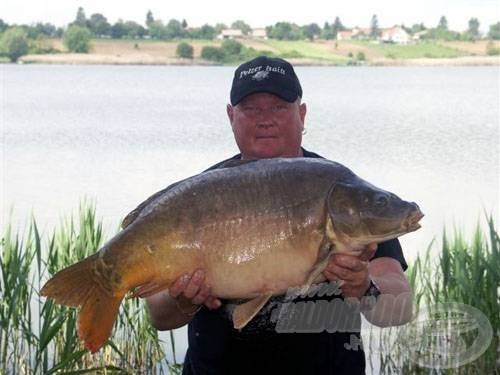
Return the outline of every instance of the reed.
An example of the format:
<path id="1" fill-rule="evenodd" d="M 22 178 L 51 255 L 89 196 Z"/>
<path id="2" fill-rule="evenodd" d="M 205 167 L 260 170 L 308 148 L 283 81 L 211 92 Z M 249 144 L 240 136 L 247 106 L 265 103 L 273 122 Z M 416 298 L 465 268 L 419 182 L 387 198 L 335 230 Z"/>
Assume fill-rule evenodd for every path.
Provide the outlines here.
<path id="1" fill-rule="evenodd" d="M 1 272 L 0 285 L 0 373 L 52 374 L 56 372 L 101 373 L 161 373 L 170 366 L 174 368 L 176 364 L 168 363 L 165 358 L 165 348 L 158 338 L 157 333 L 149 324 L 146 311 L 141 300 L 128 300 L 123 303 L 114 330 L 114 334 L 102 350 L 92 356 L 83 346 L 76 334 L 76 310 L 56 305 L 49 300 L 40 297 L 39 291 L 44 282 L 57 271 L 94 253 L 103 242 L 102 224 L 96 220 L 95 209 L 91 203 L 83 202 L 80 206 L 77 218 L 64 221 L 52 234 L 45 236 L 40 235 L 34 218 L 30 218 L 30 225 L 24 235 L 14 234 L 9 225 L 4 230 L 1 242 L 0 261 Z"/>
<path id="2" fill-rule="evenodd" d="M 500 372 L 499 354 L 500 320 L 500 299 L 499 295 L 500 281 L 500 239 L 492 217 L 487 219 L 487 230 L 482 230 L 478 224 L 470 239 L 466 239 L 462 231 L 455 229 L 451 236 L 444 230 L 440 249 L 436 249 L 435 242 L 431 243 L 424 255 L 417 259 L 409 269 L 407 274 L 415 296 L 415 312 L 426 306 L 432 306 L 439 303 L 456 302 L 472 306 L 484 314 L 490 323 L 493 330 L 492 340 L 487 350 L 477 359 L 462 365 L 446 364 L 451 368 L 433 369 L 422 367 L 408 359 L 408 347 L 430 333 L 435 327 L 413 325 L 414 332 L 408 337 L 408 326 L 376 330 L 383 349 L 378 359 L 383 373 L 414 374 L 434 373 L 438 374 L 494 374 Z M 440 350 L 459 350 L 459 344 L 469 348 L 477 339 L 480 332 L 476 329 L 456 335 L 457 330 L 450 318 L 448 326 L 441 328 L 441 337 L 433 337 L 429 343 Z"/>

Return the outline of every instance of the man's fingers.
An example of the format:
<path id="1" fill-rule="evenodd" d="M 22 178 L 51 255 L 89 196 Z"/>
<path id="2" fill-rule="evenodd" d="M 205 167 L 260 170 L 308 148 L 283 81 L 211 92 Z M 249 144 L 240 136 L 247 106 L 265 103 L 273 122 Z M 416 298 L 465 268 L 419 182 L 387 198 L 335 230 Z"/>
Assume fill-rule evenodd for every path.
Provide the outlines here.
<path id="1" fill-rule="evenodd" d="M 192 298 L 191 302 L 194 304 L 203 304 L 207 299 L 210 296 L 211 290 L 209 286 L 205 284 L 202 284 L 197 294 Z"/>
<path id="2" fill-rule="evenodd" d="M 191 279 L 191 275 L 189 274 L 185 274 L 180 277 L 170 286 L 169 290 L 169 294 L 172 298 L 176 298 L 184 291 L 186 287 L 189 283 Z"/>
<path id="3" fill-rule="evenodd" d="M 193 274 L 189 282 L 185 288 L 183 293 L 186 298 L 189 299 L 193 299 L 198 293 L 199 292 L 204 280 L 204 273 L 202 270 L 198 270 L 193 273 Z"/>
<path id="4" fill-rule="evenodd" d="M 219 308 L 222 304 L 222 302 L 217 298 L 213 296 L 209 296 L 206 300 L 204 304 L 210 309 L 214 309 Z"/>
<path id="5" fill-rule="evenodd" d="M 342 268 L 346 269 L 352 272 L 357 272 L 361 271 L 367 267 L 368 261 L 360 259 L 360 257 L 342 254 L 336 254 L 331 257 L 331 260 L 327 266 L 327 269 L 334 271 L 335 269 Z"/>
<path id="6" fill-rule="evenodd" d="M 377 244 L 375 243 L 370 243 L 372 244 L 368 244 L 366 248 L 360 256 L 359 259 L 365 261 L 369 261 L 373 257 L 375 253 L 377 248 Z"/>

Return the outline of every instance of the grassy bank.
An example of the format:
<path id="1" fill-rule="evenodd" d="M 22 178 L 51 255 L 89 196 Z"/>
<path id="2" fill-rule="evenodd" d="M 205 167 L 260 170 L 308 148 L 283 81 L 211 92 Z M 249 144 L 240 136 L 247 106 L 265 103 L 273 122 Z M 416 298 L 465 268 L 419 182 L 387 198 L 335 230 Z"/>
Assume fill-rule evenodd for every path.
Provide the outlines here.
<path id="1" fill-rule="evenodd" d="M 168 367 L 174 374 L 179 372 L 180 364 L 166 361 L 166 354 L 175 359 L 175 348 L 173 338 L 167 343 L 159 341 L 157 333 L 149 324 L 142 300 L 128 300 L 123 303 L 111 338 L 102 350 L 91 356 L 76 337 L 76 309 L 63 308 L 41 298 L 38 293 L 45 280 L 57 271 L 95 252 L 104 241 L 101 223 L 97 222 L 94 207 L 83 204 L 78 216 L 63 223 L 52 233 L 40 234 L 35 219 L 31 219 L 26 234 L 15 233 L 10 227 L 2 228 L 0 258 L 0 373 L 51 374 L 59 371 L 79 373 L 156 373 Z M 424 305 L 431 305 L 441 302 L 461 302 L 475 307 L 488 318 L 493 328 L 493 341 L 483 355 L 458 369 L 443 370 L 441 373 L 488 374 L 498 370 L 497 364 L 500 327 L 498 290 L 500 275 L 500 240 L 494 222 L 490 220 L 486 229 L 478 228 L 470 241 L 459 232 L 444 235 L 440 250 L 432 243 L 427 253 L 412 264 L 407 273 L 416 295 L 416 312 Z M 369 354 L 368 367 L 376 361 L 375 369 L 381 368 L 383 373 L 429 373 L 429 369 L 408 360 L 408 352 L 405 340 L 408 327 L 383 329 L 377 332 L 380 351 Z M 463 336 L 466 345 L 473 341 L 476 332 L 472 331 Z M 395 334 L 399 339 L 399 344 L 388 339 Z M 364 344 L 368 354 L 372 343 L 368 342 Z M 442 334 L 453 335 L 453 330 Z M 416 325 L 417 334 L 423 334 Z"/>
<path id="2" fill-rule="evenodd" d="M 421 59 L 432 60 L 435 64 L 448 65 L 451 58 L 456 63 L 467 65 L 498 65 L 500 61 L 498 57 L 487 56 L 487 41 L 469 42 L 446 42 L 430 41 L 407 45 L 385 44 L 380 44 L 358 41 L 282 41 L 270 39 L 262 40 L 245 39 L 239 41 L 245 47 L 261 53 L 270 52 L 277 56 L 290 59 L 298 65 L 347 65 L 364 64 L 389 65 L 393 64 L 401 65 L 401 61 L 407 64 L 423 65 Z M 222 42 L 218 40 L 178 40 L 174 41 L 93 39 L 91 43 L 91 51 L 87 54 L 66 53 L 61 39 L 45 40 L 44 44 L 62 52 L 57 54 L 29 55 L 20 58 L 23 63 L 65 63 L 106 64 L 155 64 L 210 65 L 215 63 L 201 59 L 201 52 L 204 46 L 220 47 Z M 176 46 L 182 42 L 186 42 L 192 45 L 194 50 L 193 59 L 181 59 L 176 57 Z M 500 42 L 493 43 L 493 47 L 500 48 Z M 469 58 L 461 60 L 464 56 Z M 236 62 L 231 60 L 231 65 Z"/>

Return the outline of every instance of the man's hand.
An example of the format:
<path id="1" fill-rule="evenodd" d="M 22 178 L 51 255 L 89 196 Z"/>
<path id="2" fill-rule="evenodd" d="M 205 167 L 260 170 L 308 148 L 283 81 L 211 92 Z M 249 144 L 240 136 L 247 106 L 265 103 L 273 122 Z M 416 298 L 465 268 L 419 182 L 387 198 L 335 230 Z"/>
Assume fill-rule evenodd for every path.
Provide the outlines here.
<path id="1" fill-rule="evenodd" d="M 369 260 L 373 257 L 377 248 L 376 242 L 368 245 L 362 253 L 358 256 L 343 254 L 333 254 L 330 258 L 327 266 L 323 272 L 324 276 L 330 281 L 342 281 L 344 282 L 341 288 L 343 297 L 354 297 L 361 299 L 369 287 L 370 283 L 370 277 L 368 269 Z"/>
<path id="2" fill-rule="evenodd" d="M 193 305 L 200 305 L 204 304 L 208 309 L 215 309 L 220 307 L 222 303 L 219 299 L 211 295 L 211 289 L 209 285 L 205 283 L 205 275 L 203 270 L 199 269 L 191 274 L 185 274 L 180 277 L 173 283 L 169 289 L 169 295 L 178 301 L 179 307 L 184 310 L 188 304 L 186 311 L 188 311 L 189 305 L 191 303 L 191 310 Z"/>

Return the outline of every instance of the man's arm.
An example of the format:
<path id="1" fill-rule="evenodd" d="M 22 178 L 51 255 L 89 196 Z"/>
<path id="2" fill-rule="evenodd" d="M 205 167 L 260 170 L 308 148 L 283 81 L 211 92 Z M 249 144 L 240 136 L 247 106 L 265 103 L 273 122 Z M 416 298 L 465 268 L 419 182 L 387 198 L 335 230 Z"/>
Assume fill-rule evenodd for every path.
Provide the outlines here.
<path id="1" fill-rule="evenodd" d="M 380 295 L 374 308 L 363 312 L 368 321 L 378 326 L 384 327 L 404 324 L 410 321 L 412 317 L 412 307 L 413 296 L 407 279 L 400 264 L 396 259 L 388 257 L 381 257 L 368 261 L 372 258 L 376 248 L 376 244 L 370 244 L 360 257 L 343 254 L 333 254 L 324 272 L 325 277 L 331 281 L 344 281 L 341 288 L 343 297 L 347 298 L 352 297 L 361 300 L 368 289 L 370 284 L 370 280 L 373 280 L 380 290 Z"/>
<path id="2" fill-rule="evenodd" d="M 146 298 L 151 323 L 157 330 L 168 330 L 178 328 L 190 322 L 195 314 L 203 304 L 210 309 L 214 309 L 221 306 L 221 301 L 211 295 L 210 286 L 204 283 L 204 271 L 198 270 L 191 274 L 186 274 L 178 278 L 169 289 L 169 291 L 163 291 Z"/>
<path id="3" fill-rule="evenodd" d="M 381 293 L 375 306 L 372 310 L 365 311 L 364 314 L 367 320 L 373 324 L 383 327 L 407 324 L 411 319 L 413 315 L 413 295 L 408 281 L 399 262 L 393 258 L 387 257 L 381 257 L 373 260 L 369 263 L 368 268 L 370 276 L 378 286 Z"/>

